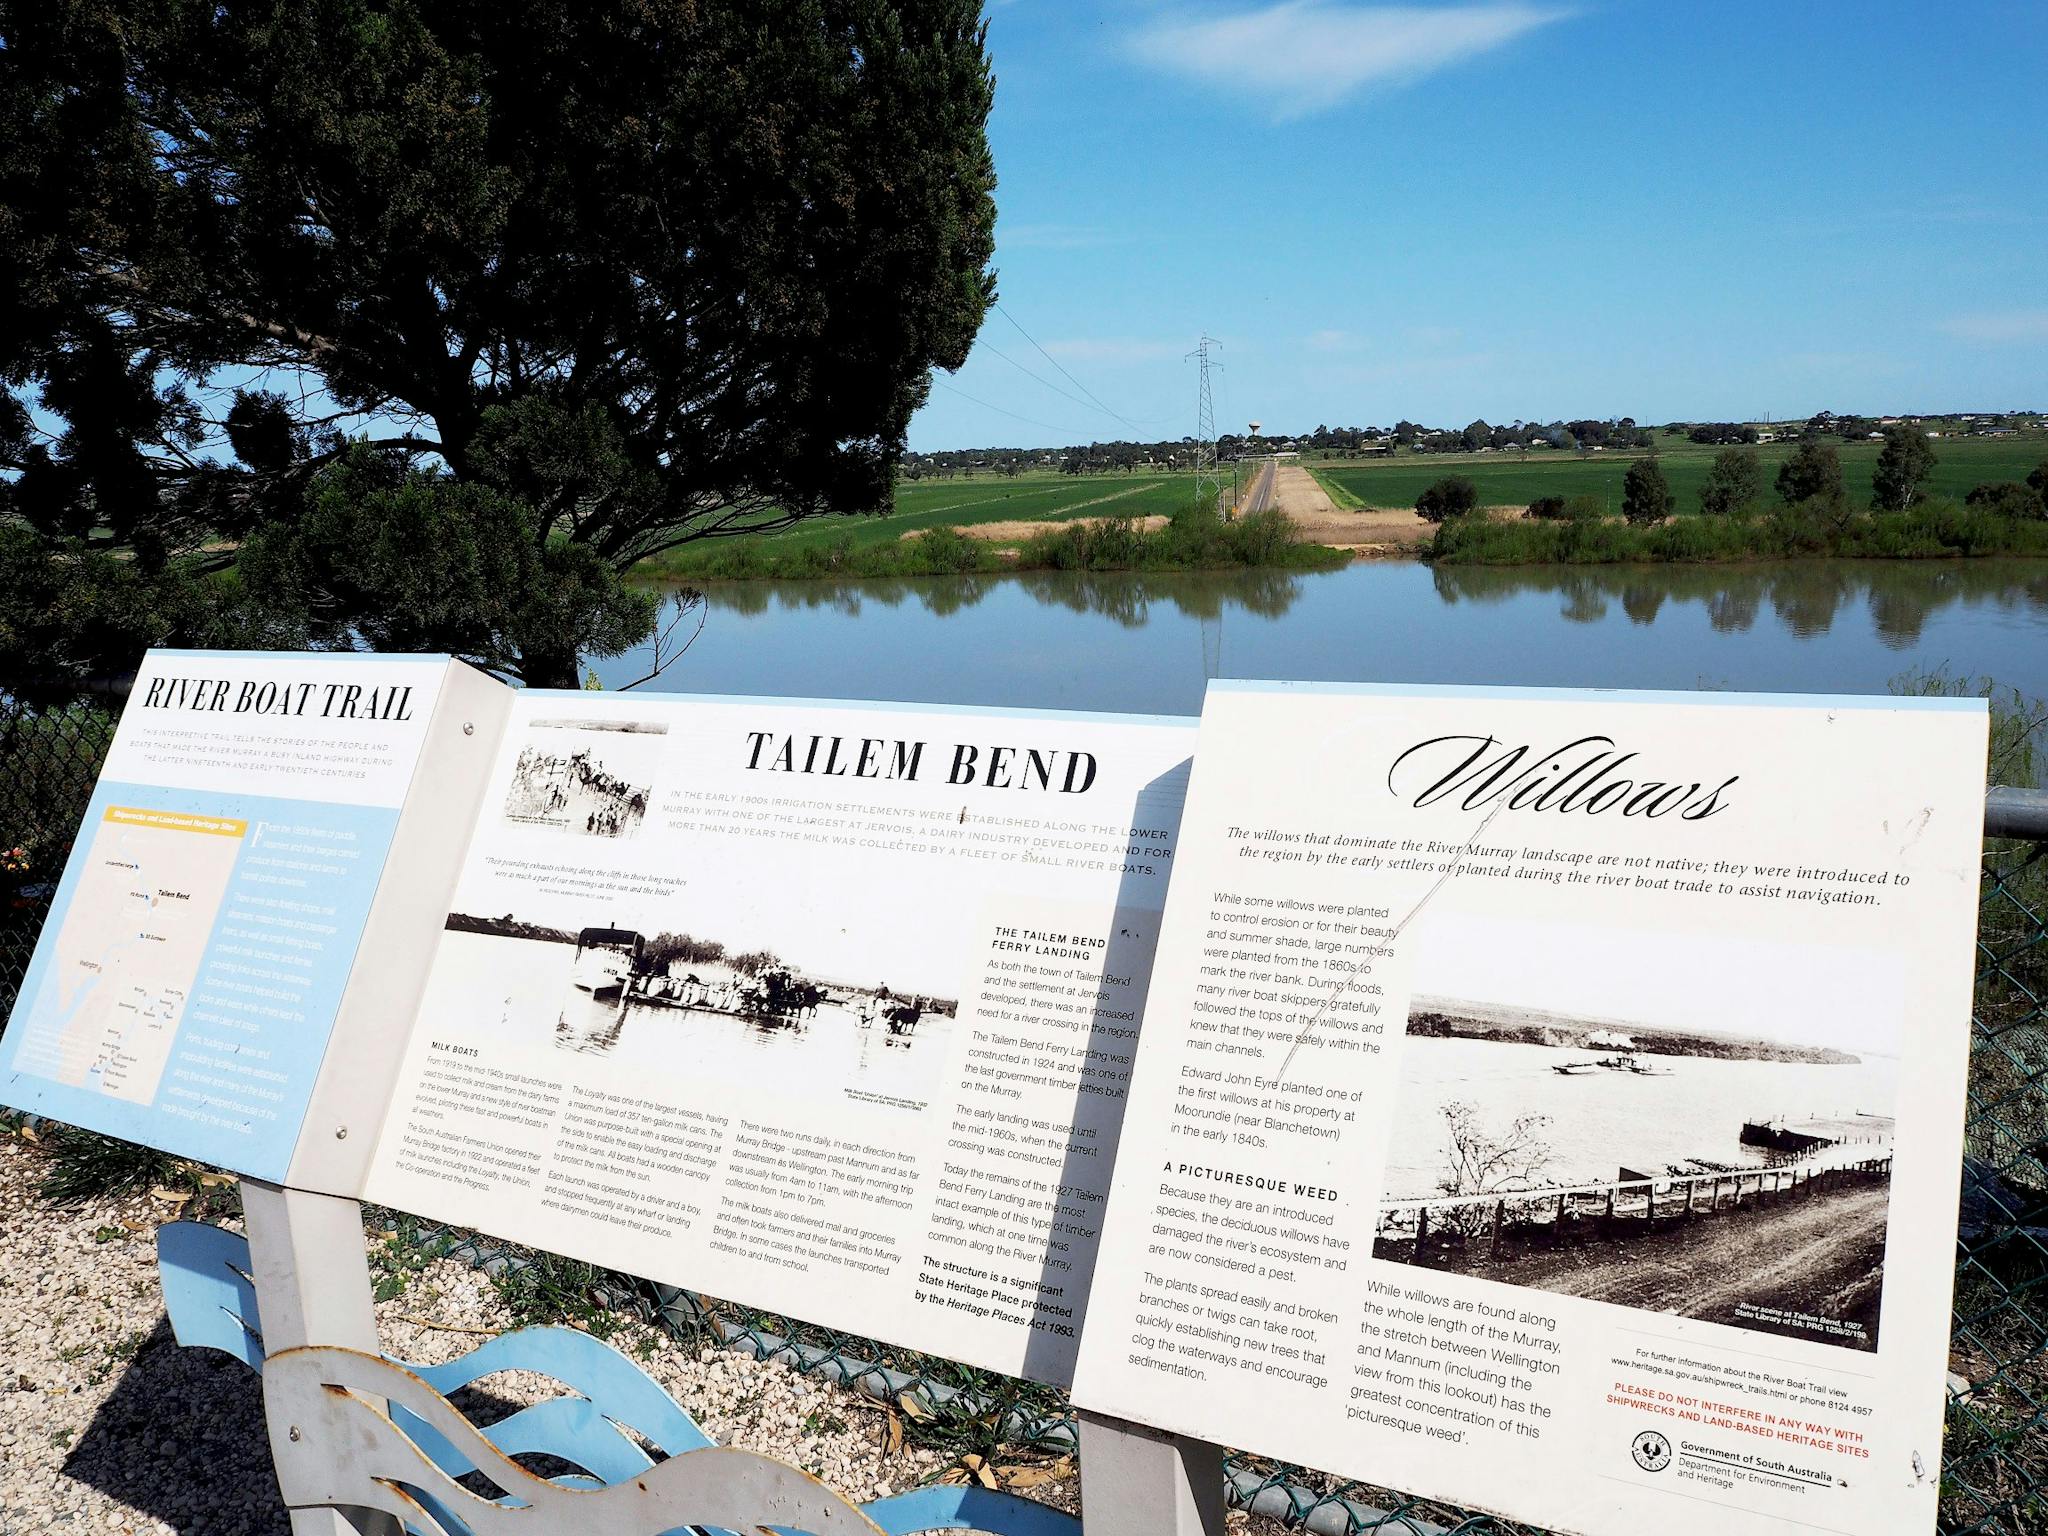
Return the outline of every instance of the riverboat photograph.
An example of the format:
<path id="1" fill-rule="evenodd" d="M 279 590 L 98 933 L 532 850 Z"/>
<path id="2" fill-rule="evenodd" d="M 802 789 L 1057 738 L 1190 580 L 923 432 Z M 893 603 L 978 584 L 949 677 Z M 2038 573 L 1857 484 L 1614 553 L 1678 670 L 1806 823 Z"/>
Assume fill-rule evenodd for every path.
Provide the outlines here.
<path id="1" fill-rule="evenodd" d="M 551 1040 L 555 1048 L 666 1072 L 683 1053 L 696 1073 L 736 1081 L 775 1081 L 777 1088 L 918 1109 L 932 1097 L 945 1062 L 959 1000 L 882 975 L 852 977 L 825 973 L 764 947 L 746 948 L 668 930 L 645 931 L 609 923 L 572 927 L 451 913 L 436 966 L 437 982 L 495 1006 L 504 1037 Z"/>
<path id="2" fill-rule="evenodd" d="M 1461 983 L 1467 995 L 1418 990 L 1411 998 L 1402 1053 L 1400 1115 L 1390 1143 L 1373 1249 L 1377 1258 L 1861 1350 L 1876 1348 L 1890 1202 L 1890 1162 L 1898 1087 L 1900 1008 L 1885 957 L 1715 936 L 1716 965 L 1698 965 L 1700 935 L 1631 934 L 1628 945 L 1567 924 L 1529 923 L 1516 946 L 1490 922 L 1475 934 L 1462 919 L 1447 931 L 1418 942 L 1418 983 Z"/>
<path id="3" fill-rule="evenodd" d="M 609 838 L 633 837 L 646 818 L 667 727 L 662 723 L 610 719 L 546 718 L 533 721 L 515 764 L 502 809 L 505 821 Z"/>

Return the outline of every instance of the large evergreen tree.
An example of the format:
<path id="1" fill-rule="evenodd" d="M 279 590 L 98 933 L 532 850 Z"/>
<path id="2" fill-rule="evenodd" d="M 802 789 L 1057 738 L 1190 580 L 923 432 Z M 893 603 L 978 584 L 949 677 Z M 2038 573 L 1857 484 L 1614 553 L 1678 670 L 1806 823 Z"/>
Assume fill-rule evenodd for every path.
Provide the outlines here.
<path id="1" fill-rule="evenodd" d="M 617 650 L 647 633 L 650 606 L 619 579 L 636 560 L 692 539 L 885 505 L 909 417 L 926 397 L 930 368 L 961 365 L 993 295 L 993 168 L 984 130 L 993 92 L 976 0 L 0 0 L 0 514 L 18 535 L 0 542 L 0 583 L 148 584 L 157 597 L 140 639 L 287 633 L 332 644 L 369 634 L 454 649 L 539 684 L 572 682 L 578 649 Z M 63 662 L 73 670 L 119 660 L 102 642 L 74 635 Z M 32 639 L 9 633 L 37 615 L 0 601 L 0 656 Z M 242 577 L 193 597 L 178 584 L 233 563 Z"/>

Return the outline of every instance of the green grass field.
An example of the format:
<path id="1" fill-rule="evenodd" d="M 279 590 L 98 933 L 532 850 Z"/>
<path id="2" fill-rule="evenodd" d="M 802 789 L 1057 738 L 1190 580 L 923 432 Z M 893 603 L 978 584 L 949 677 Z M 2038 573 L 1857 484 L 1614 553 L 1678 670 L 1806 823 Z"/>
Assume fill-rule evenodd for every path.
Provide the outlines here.
<path id="1" fill-rule="evenodd" d="M 1373 507 L 1410 507 L 1425 486 L 1445 474 L 1465 475 L 1476 483 L 1481 504 L 1524 506 L 1539 496 L 1588 494 L 1605 500 L 1610 511 L 1620 511 L 1623 479 L 1637 452 L 1580 455 L 1549 450 L 1527 454 L 1424 455 L 1366 464 L 1343 462 L 1312 465 L 1342 507 L 1345 495 Z M 2048 436 L 2034 435 L 2003 439 L 1942 439 L 1933 444 L 1939 460 L 1925 489 L 1959 499 L 1981 482 L 2024 480 L 2029 471 L 2048 459 Z M 1674 439 L 1657 451 L 1682 516 L 1699 512 L 1699 491 L 1717 449 Z M 1846 489 L 1854 506 L 1867 508 L 1879 442 L 1838 443 Z M 1763 463 L 1766 500 L 1778 466 L 1792 451 L 1793 443 L 1773 443 L 1754 448 Z"/>
<path id="2" fill-rule="evenodd" d="M 850 539 L 856 546 L 897 540 L 909 532 L 940 526 L 961 526 L 1000 521 L 1063 521 L 1078 517 L 1169 515 L 1187 504 L 1193 495 L 1193 477 L 1161 473 L 1070 475 L 1050 472 L 967 480 L 903 482 L 897 488 L 893 512 L 817 518 L 778 533 L 760 536 L 762 545 L 780 550 Z"/>
<path id="3" fill-rule="evenodd" d="M 1150 542 L 1113 548 L 1099 540 L 1072 548 L 1044 542 L 1044 536 L 1085 520 L 1171 516 L 1192 507 L 1195 483 L 1189 475 L 1151 473 L 1074 476 L 1050 472 L 1030 475 L 905 483 L 897 487 L 895 510 L 880 514 L 816 518 L 779 532 L 703 541 L 640 564 L 637 574 L 654 579 L 742 579 L 759 576 L 892 575 L 1017 568 L 1020 558 L 1033 568 L 1127 568 L 1107 561 L 1153 562 L 1172 569 L 1206 557 L 1228 564 L 1310 562 L 1329 555 L 1318 546 L 1285 551 L 1207 545 L 1183 536 L 1151 538 Z M 1043 534 L 990 541 L 969 539 L 949 531 L 998 521 L 1043 525 Z M 906 534 L 948 530 L 946 539 L 905 540 Z"/>

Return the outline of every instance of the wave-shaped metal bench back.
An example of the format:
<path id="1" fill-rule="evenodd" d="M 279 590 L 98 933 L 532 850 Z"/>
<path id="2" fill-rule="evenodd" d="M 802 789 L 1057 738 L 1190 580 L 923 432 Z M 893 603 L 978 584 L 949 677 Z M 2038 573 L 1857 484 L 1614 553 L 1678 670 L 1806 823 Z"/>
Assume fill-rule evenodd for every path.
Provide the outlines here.
<path id="1" fill-rule="evenodd" d="M 384 1509 L 424 1536 L 482 1536 L 503 1529 L 539 1536 L 572 1528 L 529 1519 L 509 1527 L 475 1525 L 470 1494 L 452 1480 L 481 1471 L 510 1502 L 479 1501 L 500 1509 L 525 1509 L 530 1484 L 581 1493 L 633 1483 L 657 1473 L 665 1485 L 680 1474 L 659 1470 L 716 1445 L 683 1408 L 635 1363 L 603 1342 L 573 1329 L 540 1326 L 493 1337 L 455 1361 L 432 1367 L 334 1349 L 284 1351 L 267 1361 L 246 1238 L 203 1223 L 173 1223 L 158 1230 L 159 1266 L 167 1312 L 180 1345 L 221 1349 L 264 1373 L 267 1404 L 278 1362 L 294 1356 L 293 1376 L 332 1374 L 344 1379 L 321 1384 L 354 1396 L 357 1408 L 285 1423 L 302 1437 L 282 1441 L 308 1476 L 300 1491 L 309 1493 L 323 1481 L 312 1470 L 333 1448 L 326 1432 L 342 1424 L 360 1425 L 359 1408 L 386 1422 L 368 1429 L 381 1450 L 377 1500 L 358 1487 L 341 1504 Z M 872 1502 L 857 1509 L 804 1472 L 745 1452 L 726 1452 L 687 1481 L 729 1472 L 747 1486 L 800 1500 L 829 1495 L 829 1508 L 854 1511 L 859 1523 L 830 1527 L 899 1535 L 938 1530 L 972 1530 L 995 1536 L 1080 1536 L 1079 1520 L 1014 1494 L 969 1487 L 926 1487 Z M 512 1369 L 547 1376 L 569 1390 L 480 1429 L 461 1416 L 445 1397 L 491 1375 Z M 541 1480 L 507 1459 L 522 1455 L 547 1455 L 581 1470 Z M 357 1387 L 379 1369 L 397 1372 L 404 1391 Z M 575 1514 L 581 1536 L 590 1529 L 590 1506 L 553 1503 L 545 1507 Z M 751 1504 L 753 1515 L 736 1529 L 764 1524 L 801 1530 Z M 765 1462 L 804 1481 L 790 1485 L 750 1462 Z M 702 1509 L 685 1523 L 703 1528 L 720 1522 Z M 664 1531 L 662 1526 L 620 1525 L 619 1532 Z M 388 1415 L 362 1399 L 388 1397 Z M 274 1447 L 280 1432 L 275 1411 L 269 1414 Z M 492 1469 L 516 1471 L 514 1488 Z M 667 1457 L 657 1463 L 642 1441 Z"/>

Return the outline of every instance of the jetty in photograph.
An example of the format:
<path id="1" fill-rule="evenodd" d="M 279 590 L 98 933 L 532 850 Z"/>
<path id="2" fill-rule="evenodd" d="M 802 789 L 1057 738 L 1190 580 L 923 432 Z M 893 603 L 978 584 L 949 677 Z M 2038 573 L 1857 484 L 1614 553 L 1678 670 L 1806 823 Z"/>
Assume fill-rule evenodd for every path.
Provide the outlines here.
<path id="1" fill-rule="evenodd" d="M 1865 1016 L 1835 1028 L 1805 1016 L 1792 1025 L 1731 1007 L 1740 1025 L 1641 1021 L 1425 995 L 1412 999 L 1402 1067 L 1407 1130 L 1392 1147 L 1374 1232 L 1375 1258 L 1865 1350 L 1876 1348 L 1897 1086 L 1894 1029 Z M 1663 981 L 1645 973 L 1643 1012 L 1650 1012 Z"/>

